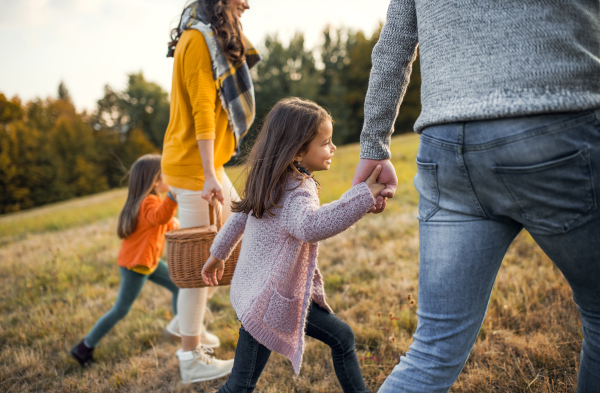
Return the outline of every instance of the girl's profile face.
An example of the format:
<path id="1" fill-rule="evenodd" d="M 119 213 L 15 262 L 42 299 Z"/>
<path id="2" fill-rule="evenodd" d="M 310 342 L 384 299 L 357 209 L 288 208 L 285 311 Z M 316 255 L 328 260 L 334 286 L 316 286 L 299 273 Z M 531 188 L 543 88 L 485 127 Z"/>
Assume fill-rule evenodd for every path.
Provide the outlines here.
<path id="1" fill-rule="evenodd" d="M 332 135 L 333 129 L 331 120 L 326 120 L 320 125 L 317 136 L 310 142 L 307 150 L 296 157 L 296 161 L 300 161 L 300 166 L 306 168 L 309 172 L 328 170 L 331 164 L 331 160 L 337 147 L 332 143 Z"/>
<path id="2" fill-rule="evenodd" d="M 235 17 L 239 19 L 246 10 L 250 8 L 248 4 L 248 0 L 230 0 L 227 2 L 227 6 L 230 13 Z"/>

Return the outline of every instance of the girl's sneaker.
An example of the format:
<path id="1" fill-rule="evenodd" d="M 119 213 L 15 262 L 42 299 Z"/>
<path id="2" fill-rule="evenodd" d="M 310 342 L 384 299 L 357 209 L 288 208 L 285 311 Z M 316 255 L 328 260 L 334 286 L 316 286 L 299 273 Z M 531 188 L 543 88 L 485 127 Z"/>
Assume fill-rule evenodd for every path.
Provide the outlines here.
<path id="1" fill-rule="evenodd" d="M 73 358 L 84 368 L 90 366 L 93 361 L 93 356 L 94 348 L 90 348 L 86 346 L 84 340 L 83 340 L 71 349 L 70 353 Z"/>
<path id="2" fill-rule="evenodd" d="M 231 373 L 234 360 L 220 360 L 216 359 L 212 356 L 213 350 L 201 344 L 195 350 L 185 352 L 180 349 L 176 354 L 180 363 L 180 371 L 183 385 L 196 382 L 207 381 L 223 377 Z"/>
<path id="3" fill-rule="evenodd" d="M 220 346 L 220 342 L 219 338 L 215 335 L 207 331 L 203 325 L 202 329 L 200 341 L 204 346 L 212 348 L 216 348 Z M 165 329 L 166 333 L 177 338 L 181 338 L 181 336 L 177 314 L 168 324 Z"/>

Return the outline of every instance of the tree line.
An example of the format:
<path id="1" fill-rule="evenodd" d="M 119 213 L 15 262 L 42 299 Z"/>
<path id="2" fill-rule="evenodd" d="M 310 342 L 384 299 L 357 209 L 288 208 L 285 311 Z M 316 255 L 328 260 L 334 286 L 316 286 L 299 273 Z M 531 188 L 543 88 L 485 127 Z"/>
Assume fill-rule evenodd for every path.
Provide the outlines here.
<path id="1" fill-rule="evenodd" d="M 169 96 L 159 85 L 145 79 L 142 73 L 129 74 L 127 85 L 121 92 L 107 86 L 93 113 L 77 112 L 66 86 L 61 82 L 56 97 L 37 99 L 24 103 L 17 97 L 9 99 L 0 92 L 0 214 L 7 213 L 94 193 L 125 185 L 124 177 L 131 164 L 142 154 L 162 151 L 162 143 L 169 119 Z M 317 48 L 306 48 L 303 34 L 298 33 L 286 45 L 275 35 L 266 37 L 261 50 L 264 59 L 253 71 L 257 108 L 256 121 L 242 144 L 242 152 L 249 150 L 264 118 L 274 103 L 283 97 L 296 96 L 308 98 L 329 109 L 335 120 L 334 142 L 338 145 L 358 142 L 364 118 L 363 110 L 371 64 L 371 52 L 379 37 L 380 27 L 369 38 L 363 32 L 345 28 L 335 30 L 327 28 L 323 32 L 323 43 Z M 417 59 L 407 93 L 395 126 L 397 133 L 410 131 L 420 111 L 420 73 Z M 241 158 L 234 158 L 231 163 L 239 163 Z"/>

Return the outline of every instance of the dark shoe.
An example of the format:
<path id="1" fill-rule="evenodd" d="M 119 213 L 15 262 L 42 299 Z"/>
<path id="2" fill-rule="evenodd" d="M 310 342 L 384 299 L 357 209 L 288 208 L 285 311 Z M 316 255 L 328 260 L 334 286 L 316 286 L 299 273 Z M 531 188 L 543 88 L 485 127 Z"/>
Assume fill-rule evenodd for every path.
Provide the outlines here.
<path id="1" fill-rule="evenodd" d="M 84 368 L 89 366 L 93 361 L 93 356 L 94 348 L 90 348 L 86 346 L 83 340 L 71 349 L 70 353 L 73 358 L 78 361 L 79 364 Z"/>

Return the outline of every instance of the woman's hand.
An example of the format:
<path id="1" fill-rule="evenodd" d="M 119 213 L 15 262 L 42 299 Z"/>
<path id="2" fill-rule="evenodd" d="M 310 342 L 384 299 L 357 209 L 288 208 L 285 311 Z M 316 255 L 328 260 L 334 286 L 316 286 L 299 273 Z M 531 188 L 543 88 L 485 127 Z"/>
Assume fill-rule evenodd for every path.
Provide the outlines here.
<path id="1" fill-rule="evenodd" d="M 377 179 L 382 169 L 382 165 L 377 165 L 374 169 L 369 177 L 365 181 L 374 198 L 378 198 L 383 190 L 386 188 L 386 184 L 378 183 Z"/>
<path id="2" fill-rule="evenodd" d="M 206 200 L 212 205 L 212 196 L 215 195 L 218 200 L 223 204 L 224 200 L 221 186 L 216 176 L 214 166 L 214 140 L 198 140 L 197 142 L 204 172 L 205 179 L 201 197 Z"/>
<path id="3" fill-rule="evenodd" d="M 218 280 L 221 280 L 224 272 L 224 268 L 225 264 L 223 260 L 219 260 L 211 254 L 211 255 L 205 264 L 201 274 L 204 282 L 208 285 L 213 286 L 218 285 Z"/>
<path id="4" fill-rule="evenodd" d="M 201 197 L 206 200 L 212 205 L 212 196 L 215 195 L 217 199 L 222 205 L 224 203 L 224 199 L 222 189 L 220 184 L 216 176 L 206 176 L 205 179 Z"/>

